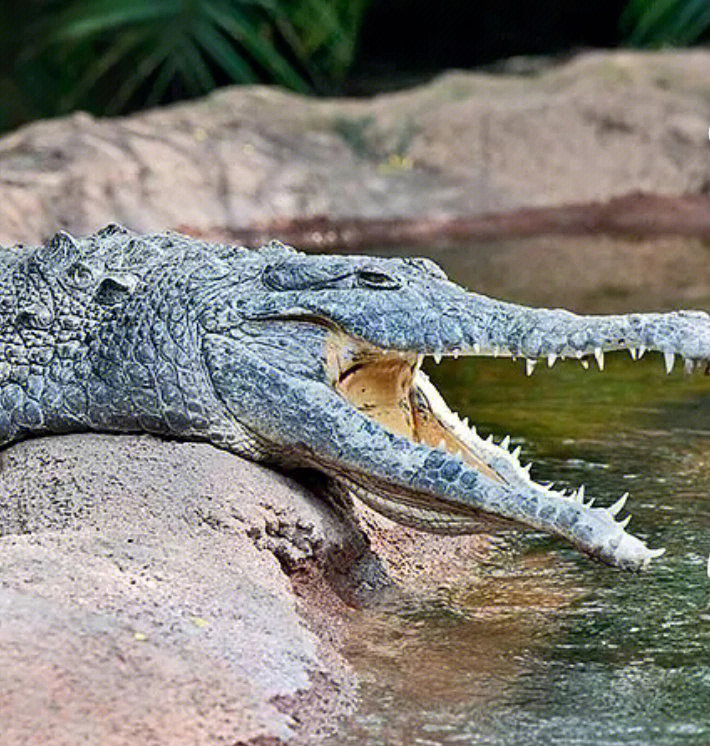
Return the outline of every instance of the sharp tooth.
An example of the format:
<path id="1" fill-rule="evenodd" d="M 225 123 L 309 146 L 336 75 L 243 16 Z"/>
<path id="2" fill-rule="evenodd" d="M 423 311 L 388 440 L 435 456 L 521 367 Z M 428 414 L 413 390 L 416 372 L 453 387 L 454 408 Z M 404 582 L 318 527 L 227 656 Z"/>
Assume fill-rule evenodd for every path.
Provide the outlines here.
<path id="1" fill-rule="evenodd" d="M 468 430 L 469 428 L 469 421 L 468 417 L 464 417 L 462 421 L 462 423 Z"/>
<path id="2" fill-rule="evenodd" d="M 584 494 L 584 485 L 581 485 L 578 490 L 576 494 L 577 501 L 582 504 L 583 504 Z"/>
<path id="3" fill-rule="evenodd" d="M 526 359 L 526 373 L 527 377 L 532 375 L 537 362 L 536 360 L 527 358 L 529 359 Z"/>
<path id="4" fill-rule="evenodd" d="M 442 450 L 446 450 L 446 446 L 445 441 L 442 437 L 437 445 L 437 448 Z"/>
<path id="5" fill-rule="evenodd" d="M 628 515 L 627 517 L 622 520 L 617 522 L 617 526 L 618 525 L 623 529 L 625 529 L 631 519 L 631 515 Z"/>
<path id="6" fill-rule="evenodd" d="M 553 367 L 554 364 L 558 356 L 554 353 L 550 353 L 547 357 L 547 363 L 549 368 Z"/>
<path id="7" fill-rule="evenodd" d="M 521 447 L 520 446 L 516 446 L 516 448 L 512 451 L 512 455 L 514 459 L 518 460 L 521 451 Z"/>
<path id="8" fill-rule="evenodd" d="M 526 465 L 522 467 L 523 470 L 529 477 L 531 469 L 532 465 L 532 462 L 531 462 Z"/>
<path id="9" fill-rule="evenodd" d="M 580 362 L 582 366 L 585 370 L 588 370 L 589 366 L 589 362 L 588 360 L 583 358 L 583 359 L 580 360 Z"/>
<path id="10" fill-rule="evenodd" d="M 645 354 L 646 348 L 644 345 L 640 345 L 638 349 L 638 359 L 640 360 L 643 356 Z"/>
<path id="11" fill-rule="evenodd" d="M 687 358 L 685 359 L 684 360 L 684 370 L 687 375 L 692 374 L 692 373 L 694 369 L 694 361 L 691 359 Z"/>
<path id="12" fill-rule="evenodd" d="M 665 364 L 666 374 L 670 374 L 674 366 L 674 360 L 675 356 L 673 352 L 667 351 L 664 354 L 664 360 Z"/>
<path id="13" fill-rule="evenodd" d="M 479 343 L 474 343 L 473 348 L 475 354 L 479 354 L 481 350 L 481 347 Z"/>
<path id="14" fill-rule="evenodd" d="M 498 357 L 499 353 L 499 347 L 498 345 L 494 345 L 492 350 L 493 354 L 494 357 Z"/>
<path id="15" fill-rule="evenodd" d="M 629 495 L 627 491 L 613 504 L 607 508 L 608 512 L 613 516 L 616 516 L 624 506 Z"/>
<path id="16" fill-rule="evenodd" d="M 433 358 L 436 364 L 440 363 L 442 359 L 442 355 L 441 352 L 437 352 L 433 354 Z"/>
<path id="17" fill-rule="evenodd" d="M 638 354 L 637 349 L 633 347 L 629 347 L 628 350 L 632 360 L 636 361 L 638 358 Z"/>
<path id="18" fill-rule="evenodd" d="M 594 356 L 601 372 L 604 368 L 604 354 L 600 346 L 594 349 Z"/>
<path id="19" fill-rule="evenodd" d="M 506 435 L 502 440 L 500 444 L 500 447 L 506 450 L 508 449 L 510 441 L 510 439 L 509 435 Z"/>

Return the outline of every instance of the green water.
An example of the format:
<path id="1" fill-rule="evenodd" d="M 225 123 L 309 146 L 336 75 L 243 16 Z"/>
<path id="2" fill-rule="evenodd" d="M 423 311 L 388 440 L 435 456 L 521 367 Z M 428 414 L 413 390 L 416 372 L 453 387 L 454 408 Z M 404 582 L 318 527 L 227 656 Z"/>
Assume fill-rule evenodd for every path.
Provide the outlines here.
<path id="1" fill-rule="evenodd" d="M 582 744 L 710 744 L 710 581 L 705 570 L 710 547 L 710 377 L 698 375 L 687 377 L 679 369 L 666 378 L 660 356 L 649 354 L 636 364 L 625 354 L 608 356 L 606 372 L 583 371 L 577 362 L 559 362 L 551 371 L 540 365 L 531 379 L 522 374 L 522 364 L 501 360 L 448 360 L 429 372 L 450 405 L 498 439 L 507 433 L 522 447 L 522 461 L 533 460 L 533 478 L 571 487 L 583 482 L 601 504 L 609 504 L 628 490 L 633 532 L 668 552 L 643 575 L 626 574 L 598 565 L 553 539 L 531 533 L 506 539 L 485 564 L 471 568 L 471 576 L 413 599 L 384 598 L 352 613 L 346 654 L 362 681 L 358 711 L 330 744 L 520 744 L 544 746 Z"/>

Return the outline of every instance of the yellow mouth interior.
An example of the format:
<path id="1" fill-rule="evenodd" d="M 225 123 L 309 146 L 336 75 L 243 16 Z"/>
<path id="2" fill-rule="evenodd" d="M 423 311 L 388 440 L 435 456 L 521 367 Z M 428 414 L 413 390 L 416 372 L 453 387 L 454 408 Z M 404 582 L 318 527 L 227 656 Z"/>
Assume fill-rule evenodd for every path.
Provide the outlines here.
<path id="1" fill-rule="evenodd" d="M 447 423 L 454 416 L 438 397 L 437 409 L 417 384 L 421 357 L 414 353 L 391 353 L 343 335 L 334 335 L 328 347 L 327 361 L 330 378 L 336 390 L 362 413 L 390 431 L 419 443 L 424 443 L 434 448 L 441 447 L 454 454 L 458 453 L 465 462 L 491 479 L 501 482 L 502 478 L 471 446 L 456 435 Z"/>

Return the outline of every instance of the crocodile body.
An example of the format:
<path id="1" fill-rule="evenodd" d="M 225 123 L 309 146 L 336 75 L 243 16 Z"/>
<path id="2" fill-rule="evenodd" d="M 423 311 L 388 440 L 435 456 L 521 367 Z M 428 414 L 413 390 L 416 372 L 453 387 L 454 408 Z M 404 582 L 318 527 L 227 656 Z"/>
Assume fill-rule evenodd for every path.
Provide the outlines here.
<path id="1" fill-rule="evenodd" d="M 679 354 L 690 369 L 710 361 L 710 316 L 703 311 L 582 317 L 566 311 L 526 308 L 468 292 L 456 285 L 430 260 L 305 255 L 275 241 L 257 250 L 206 243 L 173 233 L 140 236 L 113 224 L 82 240 L 60 232 L 42 247 L 0 249 L 0 446 L 34 434 L 91 430 L 125 432 L 137 431 L 208 440 L 249 459 L 320 470 L 326 488 L 339 498 L 355 496 L 394 520 L 433 531 L 461 533 L 527 526 L 561 536 L 586 553 L 618 567 L 638 570 L 663 551 L 649 549 L 616 519 L 626 496 L 610 507 L 592 507 L 581 488 L 569 494 L 535 483 L 507 444 L 484 440 L 449 408 L 421 370 L 424 356 L 495 355 L 527 358 L 528 373 L 539 358 L 551 365 L 559 357 L 595 357 L 601 368 L 605 351 L 628 348 L 635 358 L 648 349 L 663 352 L 668 367 Z"/>

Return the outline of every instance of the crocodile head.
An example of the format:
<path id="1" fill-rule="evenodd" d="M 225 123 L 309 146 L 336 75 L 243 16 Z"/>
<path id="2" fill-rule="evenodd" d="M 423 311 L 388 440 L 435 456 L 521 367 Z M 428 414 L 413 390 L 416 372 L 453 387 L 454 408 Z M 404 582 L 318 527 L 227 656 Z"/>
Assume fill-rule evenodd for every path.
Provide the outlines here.
<path id="1" fill-rule="evenodd" d="M 245 423 L 274 452 L 287 455 L 289 461 L 317 466 L 378 511 L 405 524 L 453 534 L 515 526 L 542 529 L 566 538 L 582 551 L 614 566 L 640 570 L 664 550 L 653 550 L 624 530 L 628 520 L 616 521 L 627 495 L 609 507 L 595 507 L 585 499 L 583 486 L 569 494 L 535 482 L 506 437 L 499 445 L 480 436 L 449 407 L 420 368 L 425 357 L 496 355 L 525 358 L 528 374 L 540 358 L 552 365 L 558 357 L 594 358 L 602 368 L 605 350 L 629 349 L 635 358 L 651 349 L 663 352 L 668 367 L 678 353 L 690 368 L 710 359 L 710 317 L 703 312 L 586 317 L 559 310 L 525 308 L 468 292 L 448 280 L 440 268 L 429 260 L 303 255 L 274 243 L 266 251 L 253 291 L 242 295 L 232 311 L 251 327 L 252 340 L 264 332 L 269 344 L 255 345 L 250 374 L 231 366 L 219 355 L 216 388 L 229 398 L 245 400 L 252 396 L 261 402 L 259 419 Z M 279 396 L 272 397 L 248 381 L 269 375 Z"/>

